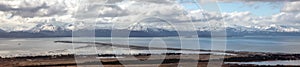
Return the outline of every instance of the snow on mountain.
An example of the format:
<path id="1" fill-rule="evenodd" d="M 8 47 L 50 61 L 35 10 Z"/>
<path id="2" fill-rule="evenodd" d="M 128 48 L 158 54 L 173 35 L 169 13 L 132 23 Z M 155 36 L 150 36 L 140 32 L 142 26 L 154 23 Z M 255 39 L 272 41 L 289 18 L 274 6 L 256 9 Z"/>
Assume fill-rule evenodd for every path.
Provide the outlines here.
<path id="1" fill-rule="evenodd" d="M 299 32 L 300 30 L 292 27 L 285 26 L 281 26 L 273 24 L 269 25 L 271 26 L 262 27 L 260 28 L 266 31 L 270 31 L 283 32 Z"/>
<path id="2" fill-rule="evenodd" d="M 156 20 L 150 20 L 152 21 L 148 20 L 145 20 L 142 22 L 131 24 L 127 29 L 127 30 L 136 31 L 161 31 L 165 30 L 170 31 L 175 31 L 175 30 L 171 25 L 167 23 L 162 20 L 158 20 L 160 19 Z"/>
<path id="3" fill-rule="evenodd" d="M 20 31 L 24 31 L 33 32 L 37 33 L 41 31 L 54 31 L 52 32 L 61 31 L 67 31 L 81 29 L 89 28 L 83 25 L 85 24 L 80 23 L 76 23 L 79 25 L 67 24 L 63 24 L 57 25 L 48 23 L 44 23 L 42 24 L 38 24 L 34 27 L 30 28 L 31 27 L 17 27 L 13 29 L 10 29 L 10 27 L 2 27 L 0 30 L 0 32 L 7 31 L 5 32 Z M 260 25 L 256 25 L 250 26 L 252 25 L 246 26 L 236 25 L 228 26 L 226 27 L 227 31 L 236 32 L 244 32 L 246 31 L 251 32 L 255 31 L 266 32 L 300 32 L 300 29 L 292 27 L 280 25 L 270 24 L 272 25 L 264 26 Z M 167 23 L 135 23 L 126 28 L 128 29 L 126 30 L 137 31 L 175 31 L 175 29 L 170 25 L 165 24 Z M 211 27 L 207 26 L 200 26 L 202 27 L 197 27 L 197 31 L 211 31 Z M 90 30 L 88 29 L 87 29 L 85 30 Z M 75 29 L 76 28 L 78 29 Z"/>
<path id="4" fill-rule="evenodd" d="M 147 27 L 140 23 L 136 23 L 132 24 L 129 28 L 128 26 L 128 30 L 137 31 L 142 30 L 146 31 L 144 30 L 147 30 Z"/>
<path id="5" fill-rule="evenodd" d="M 56 24 L 44 23 L 40 23 L 42 24 L 38 24 L 34 27 L 29 30 L 26 31 L 30 32 L 34 32 L 37 33 L 41 31 L 50 31 L 54 32 L 61 31 L 69 31 L 74 29 L 74 26 L 71 24 L 65 24 L 67 23 L 63 24 Z"/>
<path id="6" fill-rule="evenodd" d="M 0 29 L 0 33 L 2 32 L 6 32 L 5 31 Z"/>
<path id="7" fill-rule="evenodd" d="M 247 25 L 249 26 L 236 25 L 226 26 L 226 30 L 232 32 L 300 32 L 300 29 L 294 27 L 279 25 L 272 24 L 270 25 Z M 200 26 L 202 27 L 198 27 L 197 30 L 200 31 L 209 31 L 211 30 L 210 28 L 212 27 L 206 26 Z"/>
<path id="8" fill-rule="evenodd" d="M 37 24 L 39 25 L 35 25 L 37 26 L 35 27 L 28 31 L 33 32 L 47 31 L 55 31 L 59 28 L 58 27 L 51 24 Z"/>
<path id="9" fill-rule="evenodd" d="M 38 28 L 40 28 L 40 30 L 49 31 L 54 31 L 58 30 L 58 27 L 51 24 L 44 24 L 46 25 L 42 25 Z"/>
<path id="10" fill-rule="evenodd" d="M 245 26 L 246 30 L 244 31 L 259 31 L 274 32 L 299 32 L 300 30 L 299 29 L 287 26 L 279 25 L 272 24 L 268 26 Z"/>

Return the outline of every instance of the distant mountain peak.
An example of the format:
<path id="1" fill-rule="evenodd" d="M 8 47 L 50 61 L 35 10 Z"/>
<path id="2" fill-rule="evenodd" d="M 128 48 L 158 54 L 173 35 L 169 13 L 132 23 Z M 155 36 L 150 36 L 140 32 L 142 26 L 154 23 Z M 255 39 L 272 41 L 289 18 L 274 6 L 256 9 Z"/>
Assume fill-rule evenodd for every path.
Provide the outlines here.
<path id="1" fill-rule="evenodd" d="M 94 27 L 89 27 L 86 25 L 82 23 L 71 24 L 69 23 L 60 24 L 52 23 L 41 23 L 31 28 L 27 27 L 7 27 L 8 28 L 9 29 L 2 29 L 6 27 L 2 27 L 0 30 L 0 32 L 11 32 L 18 31 L 31 32 L 38 33 L 42 31 L 62 32 L 63 31 L 75 31 L 79 29 L 82 30 L 92 30 L 88 28 L 92 28 Z M 227 26 L 226 29 L 227 31 L 236 32 L 275 32 L 300 32 L 300 28 L 299 30 L 297 27 L 286 26 L 282 25 L 269 24 L 271 25 L 235 25 Z M 159 22 L 164 20 L 159 20 L 154 21 L 150 21 L 146 20 L 138 23 L 134 23 L 129 26 L 130 27 L 125 28 L 126 30 L 135 31 L 144 31 L 149 32 L 153 31 L 157 32 L 170 31 L 176 31 L 176 29 L 171 25 L 165 22 Z M 195 31 L 210 31 L 214 30 L 213 27 L 210 27 L 206 25 L 202 25 L 204 26 L 197 26 L 196 28 L 197 30 Z M 98 28 L 100 29 L 104 29 L 111 30 L 111 28 Z M 191 31 L 187 29 L 183 30 L 179 30 L 182 31 Z M 14 28 L 19 28 L 17 29 L 12 29 Z M 57 23 L 59 23 L 58 21 Z M 22 29 L 23 28 L 25 29 Z"/>
<path id="2" fill-rule="evenodd" d="M 127 29 L 133 31 L 175 31 L 175 30 L 172 26 L 167 24 L 168 23 L 160 23 L 156 22 L 158 23 L 135 23 L 129 26 Z"/>

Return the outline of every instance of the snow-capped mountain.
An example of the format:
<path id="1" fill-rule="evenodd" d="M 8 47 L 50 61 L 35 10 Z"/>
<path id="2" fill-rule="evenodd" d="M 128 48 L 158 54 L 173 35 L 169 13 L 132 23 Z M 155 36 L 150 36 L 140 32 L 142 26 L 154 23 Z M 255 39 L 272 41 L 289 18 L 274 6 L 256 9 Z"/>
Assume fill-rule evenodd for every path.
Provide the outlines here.
<path id="1" fill-rule="evenodd" d="M 128 27 L 128 30 L 137 31 L 145 31 L 149 28 L 148 27 L 143 25 L 140 23 L 136 23 L 131 25 Z"/>
<path id="2" fill-rule="evenodd" d="M 156 24 L 152 23 L 151 25 L 144 23 L 135 23 L 131 25 L 127 28 L 127 30 L 134 31 L 149 31 L 147 32 L 152 31 L 157 31 L 155 32 L 164 31 L 173 31 L 176 30 L 172 28 L 168 28 L 172 26 L 161 26 L 166 24 Z"/>
<path id="3" fill-rule="evenodd" d="M 279 25 L 272 24 L 270 25 L 264 25 L 266 26 L 260 25 L 252 25 L 246 26 L 236 25 L 226 26 L 226 30 L 228 31 L 237 32 L 243 32 L 247 31 L 251 32 L 255 31 L 266 32 L 300 32 L 300 29 L 299 29 L 295 27 Z M 59 31 L 76 31 L 75 27 L 77 28 L 81 28 L 79 29 L 84 30 L 84 28 L 90 28 L 82 24 L 79 23 L 75 25 L 71 24 L 60 24 L 42 23 L 43 24 L 38 24 L 34 27 L 28 30 L 24 29 L 21 29 L 22 27 L 18 27 L 16 28 L 21 28 L 17 31 L 31 32 L 35 32 L 37 33 L 41 31 L 54 31 L 52 32 Z M 127 26 L 126 30 L 133 31 L 177 31 L 170 25 L 168 25 L 164 23 L 133 23 L 135 24 L 131 24 L 128 28 Z M 197 29 L 197 31 L 211 31 L 215 29 L 210 29 L 214 27 L 204 26 L 199 26 L 195 29 Z M 0 32 L 14 32 L 14 29 L 10 30 L 11 29 L 4 29 L 6 30 L 0 29 Z M 87 29 L 85 30 L 89 30 L 91 29 Z M 26 27 L 24 27 L 24 28 L 28 28 Z M 111 28 L 106 28 L 109 29 Z"/>
<path id="4" fill-rule="evenodd" d="M 299 32 L 300 30 L 292 27 L 285 26 L 281 26 L 272 24 L 272 25 L 264 27 L 256 27 L 259 28 L 261 30 L 269 31 L 276 32 Z"/>
<path id="5" fill-rule="evenodd" d="M 35 27 L 27 31 L 29 32 L 33 32 L 37 33 L 41 31 L 51 31 L 55 32 L 60 31 L 68 31 L 72 30 L 73 25 L 71 24 L 66 24 L 62 26 L 60 26 L 52 24 L 37 24 L 36 27 Z"/>
<path id="6" fill-rule="evenodd" d="M 57 31 L 58 29 L 59 28 L 51 24 L 39 24 L 37 25 L 35 25 L 37 26 L 33 28 L 29 31 L 35 32 L 46 31 Z"/>
<path id="7" fill-rule="evenodd" d="M 299 29 L 292 27 L 291 27 L 280 25 L 270 24 L 272 25 L 264 26 L 258 26 L 260 25 L 252 26 L 241 26 L 235 25 L 227 27 L 227 31 L 228 30 L 236 32 L 246 32 L 244 31 L 252 32 L 256 31 L 263 32 L 300 32 L 300 29 Z"/>
<path id="8" fill-rule="evenodd" d="M 42 24 L 38 24 L 34 27 L 32 29 L 20 31 L 9 31 L 0 29 L 0 37 L 45 37 L 68 36 L 72 36 L 72 31 L 77 31 L 80 29 L 75 29 L 76 27 L 81 29 L 79 30 L 92 30 L 90 29 L 84 29 L 87 28 L 91 28 L 79 23 L 75 25 L 71 24 L 58 24 L 44 23 Z M 235 36 L 248 35 L 270 35 L 268 34 L 277 35 L 297 35 L 300 33 L 300 29 L 299 29 L 295 27 L 279 25 L 271 24 L 272 25 L 268 25 L 262 26 L 264 25 L 249 26 L 245 26 L 237 25 L 227 26 L 226 29 L 227 35 Z M 149 36 L 178 36 L 178 34 L 174 28 L 165 24 L 161 23 L 135 23 L 124 29 L 118 29 L 116 30 L 134 31 L 130 33 L 130 36 L 142 36 L 140 37 Z M 199 26 L 196 28 L 199 35 L 200 36 L 210 36 L 210 32 L 212 31 L 214 27 L 204 26 Z M 96 28 L 95 33 L 96 31 L 96 36 L 110 36 L 110 34 L 112 30 L 108 28 L 109 29 L 100 29 Z M 182 30 L 186 32 L 191 32 L 187 30 L 186 30 Z"/>
<path id="9" fill-rule="evenodd" d="M 0 29 L 0 32 L 5 32 L 5 31 Z"/>

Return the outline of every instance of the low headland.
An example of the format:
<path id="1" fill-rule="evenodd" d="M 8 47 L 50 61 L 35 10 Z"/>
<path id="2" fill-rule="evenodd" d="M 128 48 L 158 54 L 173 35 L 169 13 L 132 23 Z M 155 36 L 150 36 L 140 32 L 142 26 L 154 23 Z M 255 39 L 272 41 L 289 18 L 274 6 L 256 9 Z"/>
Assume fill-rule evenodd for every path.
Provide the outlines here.
<path id="1" fill-rule="evenodd" d="M 206 50 L 194 50 L 188 49 L 166 48 L 154 48 L 150 47 L 134 46 L 130 46 L 130 48 L 149 49 L 156 49 L 179 50 L 199 51 L 206 52 L 222 52 L 227 54 L 214 54 L 210 53 L 204 54 L 192 54 L 174 53 L 152 54 L 145 54 L 145 53 L 129 55 L 130 54 L 100 54 L 80 55 L 72 54 L 62 55 L 30 56 L 14 57 L 4 58 L 0 58 L 0 67 L 77 67 L 77 65 L 81 66 L 82 65 L 93 66 L 102 65 L 105 67 L 117 67 L 132 66 L 137 67 L 141 66 L 150 67 L 154 66 L 167 67 L 172 67 L 180 65 L 181 66 L 187 66 L 196 64 L 199 67 L 206 67 L 210 61 L 211 62 L 223 61 L 221 62 L 221 67 L 236 67 L 247 66 L 251 67 L 256 66 L 272 66 L 276 67 L 289 66 L 297 66 L 295 65 L 266 65 L 244 64 L 229 64 L 225 62 L 255 62 L 266 61 L 289 60 L 300 60 L 300 54 L 277 53 L 254 52 L 238 51 L 228 51 Z M 61 43 L 91 43 L 89 42 L 82 42 L 62 41 L 56 41 L 54 42 Z M 119 45 L 114 45 L 107 43 L 96 43 L 94 44 L 111 46 L 124 47 Z M 129 57 L 134 57 L 139 60 L 132 59 L 129 59 Z M 212 66 L 217 65 L 215 66 L 220 66 L 219 64 L 214 64 L 212 63 Z M 89 59 L 98 60 L 96 61 L 92 61 L 88 60 Z M 87 59 L 87 60 L 81 60 L 83 59 Z M 141 61 L 145 61 L 146 62 L 141 62 Z"/>

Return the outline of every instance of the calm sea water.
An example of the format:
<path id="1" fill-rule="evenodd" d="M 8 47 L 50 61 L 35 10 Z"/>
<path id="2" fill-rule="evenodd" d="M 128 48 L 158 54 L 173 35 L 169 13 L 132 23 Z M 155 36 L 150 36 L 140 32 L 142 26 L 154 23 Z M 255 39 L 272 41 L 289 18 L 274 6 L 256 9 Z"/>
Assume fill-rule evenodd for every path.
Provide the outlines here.
<path id="1" fill-rule="evenodd" d="M 165 37 L 134 37 L 130 38 L 120 37 L 116 37 L 112 38 L 108 37 L 98 37 L 94 38 L 82 37 L 78 37 L 72 38 L 72 37 L 50 38 L 0 38 L 0 55 L 3 56 L 18 56 L 27 55 L 46 54 L 50 54 L 48 53 L 57 54 L 66 54 L 72 52 L 72 49 L 78 47 L 82 46 L 86 46 L 88 44 L 81 44 L 79 45 L 81 46 L 64 43 L 54 43 L 54 41 L 71 41 L 92 42 L 94 41 L 99 42 L 105 42 L 110 43 L 110 42 L 118 44 L 126 44 L 143 46 L 158 47 L 163 47 L 165 46 L 174 48 L 178 48 L 199 49 L 211 49 L 212 47 L 212 42 L 215 42 L 216 47 L 226 47 L 226 50 L 241 51 L 261 52 L 288 53 L 300 53 L 300 37 L 298 36 L 250 36 L 246 37 L 229 37 L 226 39 L 216 39 L 212 40 L 212 38 L 193 38 Z M 219 42 L 226 42 L 226 46 L 218 46 Z"/>

